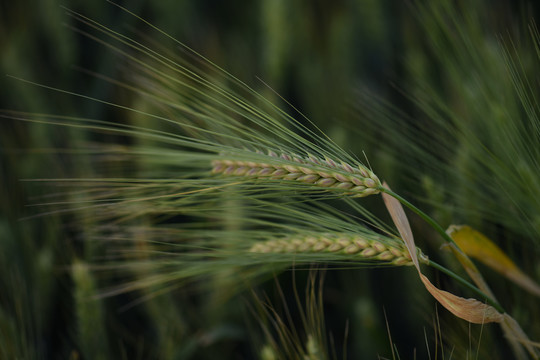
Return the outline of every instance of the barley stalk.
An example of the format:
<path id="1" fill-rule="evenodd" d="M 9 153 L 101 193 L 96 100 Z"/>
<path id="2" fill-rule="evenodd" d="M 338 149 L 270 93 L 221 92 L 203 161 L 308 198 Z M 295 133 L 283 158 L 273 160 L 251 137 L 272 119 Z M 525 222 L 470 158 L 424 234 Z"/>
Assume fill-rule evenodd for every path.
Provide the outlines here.
<path id="1" fill-rule="evenodd" d="M 354 167 L 344 162 L 339 163 L 329 158 L 323 160 L 311 155 L 305 158 L 295 155 L 290 155 L 283 153 L 279 155 L 271 151 L 267 154 L 268 162 L 249 161 L 228 158 L 217 159 L 212 162 L 212 173 L 229 176 L 248 177 L 260 179 L 286 180 L 321 187 L 345 190 L 345 194 L 355 197 L 363 197 L 380 192 L 381 183 L 377 176 L 369 169 L 362 165 Z"/>
<path id="2" fill-rule="evenodd" d="M 291 236 L 278 239 L 265 241 L 252 246 L 249 251 L 257 253 L 319 253 L 323 252 L 336 253 L 360 257 L 364 259 L 378 260 L 388 262 L 394 265 L 413 265 L 411 257 L 407 249 L 399 244 L 389 244 L 373 239 L 369 239 L 359 235 L 342 233 L 325 233 L 323 234 L 315 234 Z M 419 259 L 427 259 L 424 255 L 420 254 Z"/>

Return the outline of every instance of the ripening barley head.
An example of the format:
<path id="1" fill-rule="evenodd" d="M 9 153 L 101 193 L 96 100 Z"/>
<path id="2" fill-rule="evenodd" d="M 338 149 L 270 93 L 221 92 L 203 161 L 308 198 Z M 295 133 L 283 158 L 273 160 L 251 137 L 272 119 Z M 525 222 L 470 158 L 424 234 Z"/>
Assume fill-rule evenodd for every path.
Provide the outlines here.
<path id="1" fill-rule="evenodd" d="M 309 269 L 314 264 L 330 265 L 337 269 L 348 268 L 394 266 L 412 270 L 418 258 L 423 265 L 434 264 L 418 249 L 403 242 L 405 238 L 364 208 L 363 201 L 380 200 L 376 195 L 389 191 L 373 170 L 354 155 L 340 147 L 299 112 L 289 113 L 265 98 L 253 88 L 186 46 L 139 18 L 149 34 L 126 35 L 75 12 L 67 10 L 77 24 L 75 30 L 117 56 L 119 66 L 125 69 L 119 79 L 90 73 L 128 96 L 115 98 L 88 96 L 82 93 L 53 89 L 68 96 L 75 96 L 114 110 L 120 117 L 111 119 L 75 116 L 11 113 L 7 117 L 65 129 L 76 135 L 69 139 L 69 149 L 60 149 L 73 165 L 68 174 L 46 181 L 52 189 L 40 204 L 44 214 L 65 214 L 84 240 L 83 253 L 104 285 L 99 295 L 137 294 L 135 303 L 163 294 L 186 291 L 201 292 L 209 304 L 225 303 L 238 294 L 288 269 Z M 308 354 L 318 354 L 321 337 L 307 336 L 302 345 Z M 80 268 L 88 268 L 77 261 L 72 271 L 81 287 Z M 149 39 L 157 33 L 171 47 Z M 87 321 L 92 317 L 80 316 Z"/>
<path id="2" fill-rule="evenodd" d="M 10 117 L 71 129 L 76 135 L 72 139 L 83 159 L 70 178 L 52 180 L 49 184 L 58 189 L 42 204 L 52 212 L 76 214 L 76 219 L 86 226 L 85 237 L 91 240 L 103 262 L 96 265 L 99 270 L 123 269 L 131 280 L 113 287 L 108 294 L 146 288 L 154 290 L 236 269 L 259 269 L 246 271 L 246 278 L 264 277 L 293 264 L 328 263 L 392 265 L 410 265 L 410 257 L 399 239 L 388 227 L 371 215 L 355 199 L 377 194 L 382 190 L 381 181 L 371 169 L 341 148 L 309 122 L 304 125 L 241 81 L 184 45 L 172 39 L 172 48 L 127 36 L 74 11 L 66 10 L 76 22 L 75 30 L 117 56 L 126 71 L 119 80 L 89 73 L 131 94 L 131 103 L 123 103 L 58 89 L 52 89 L 69 96 L 76 96 L 123 112 L 128 118 L 111 120 L 69 116 L 11 113 Z M 343 199 L 351 216 L 327 204 L 318 205 L 333 199 Z M 289 246 L 287 251 L 269 251 L 270 244 L 295 243 L 305 241 L 300 247 Z M 139 19 L 150 30 L 169 40 L 168 35 Z M 179 47 L 185 52 L 179 54 L 169 50 Z M 313 237 L 317 238 L 317 244 L 309 245 Z M 238 285 L 248 280 L 236 279 Z"/>

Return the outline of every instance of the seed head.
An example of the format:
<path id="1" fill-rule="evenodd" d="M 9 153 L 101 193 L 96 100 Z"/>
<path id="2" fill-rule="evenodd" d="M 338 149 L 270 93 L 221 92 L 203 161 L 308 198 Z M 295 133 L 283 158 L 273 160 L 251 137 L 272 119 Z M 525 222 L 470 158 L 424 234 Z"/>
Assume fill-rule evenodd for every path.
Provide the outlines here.
<path id="1" fill-rule="evenodd" d="M 265 161 L 258 162 L 250 160 L 245 161 L 229 158 L 225 155 L 212 162 L 212 173 L 227 176 L 248 177 L 248 178 L 290 181 L 316 187 L 343 190 L 344 194 L 356 197 L 363 197 L 380 192 L 381 183 L 377 176 L 369 169 L 362 165 L 354 167 L 344 162 L 337 162 L 327 157 L 323 160 L 310 155 L 304 158 L 296 155 L 282 153 L 278 154 L 271 151 L 266 156 Z M 256 154 L 263 155 L 258 150 Z"/>
<path id="2" fill-rule="evenodd" d="M 366 238 L 359 235 L 338 233 L 326 233 L 314 235 L 300 235 L 285 237 L 273 240 L 266 241 L 256 244 L 251 247 L 250 252 L 259 253 L 339 253 L 351 256 L 351 260 L 357 257 L 367 259 L 378 260 L 391 263 L 395 265 L 412 265 L 411 257 L 405 247 L 398 242 L 394 243 L 389 243 L 380 241 L 370 238 Z"/>

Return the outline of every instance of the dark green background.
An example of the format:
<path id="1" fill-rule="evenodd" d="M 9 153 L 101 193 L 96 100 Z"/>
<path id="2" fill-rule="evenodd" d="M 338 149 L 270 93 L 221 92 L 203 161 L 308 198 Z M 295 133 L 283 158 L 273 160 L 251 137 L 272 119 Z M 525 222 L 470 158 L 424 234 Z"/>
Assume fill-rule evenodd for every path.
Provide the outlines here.
<path id="1" fill-rule="evenodd" d="M 433 50 L 415 5 L 408 2 L 367 0 L 311 1 L 262 0 L 250 1 L 166 1 L 133 1 L 122 4 L 273 99 L 275 95 L 257 80 L 257 76 L 311 119 L 343 147 L 360 155 L 363 150 L 390 183 L 412 197 L 420 197 L 414 186 L 397 170 L 396 161 L 415 168 L 416 162 L 393 158 L 405 145 L 398 138 L 382 139 L 376 113 L 363 94 L 380 97 L 416 121 L 415 126 L 424 127 L 424 116 L 406 96 L 412 94 L 419 79 L 450 98 L 456 90 L 448 87 L 444 68 Z M 89 262 L 83 229 L 70 226 L 70 215 L 55 215 L 26 219 L 40 211 L 28 206 L 51 191 L 21 179 L 68 177 L 77 166 L 75 159 L 42 149 L 69 148 L 72 139 L 61 129 L 2 118 L 0 122 L 1 157 L 0 193 L 0 357 L 28 359 L 126 359 L 167 358 L 174 359 L 257 358 L 264 337 L 241 300 L 212 310 L 204 307 L 196 295 L 187 295 L 180 290 L 127 309 L 123 307 L 137 298 L 137 294 L 91 300 L 104 284 L 82 265 L 72 272 L 71 265 Z M 105 1 L 4 1 L 0 2 L 0 61 L 3 74 L 103 99 L 121 99 L 125 95 L 106 83 L 86 76 L 78 67 L 113 77 L 123 72 L 113 56 L 99 45 L 72 30 L 73 20 L 62 10 L 62 5 L 124 33 L 142 28 L 138 20 Z M 411 358 L 415 348 L 418 359 L 427 357 L 423 331 L 427 332 L 431 347 L 435 347 L 431 328 L 435 314 L 435 303 L 425 296 L 412 271 L 397 269 L 330 271 L 327 275 L 325 298 L 327 330 L 332 333 L 339 359 L 344 339 L 345 324 L 349 321 L 348 358 L 392 357 L 383 310 L 401 358 Z M 101 104 L 37 87 L 7 76 L 0 77 L 0 109 L 94 117 L 110 120 L 123 115 Z M 460 15 L 478 14 L 483 35 L 492 40 L 507 32 L 518 38 L 527 36 L 526 22 L 536 17 L 538 6 L 510 1 L 462 1 L 458 6 Z M 459 350 L 468 348 L 467 325 L 441 313 L 442 333 L 449 338 L 446 356 L 454 344 L 457 349 L 453 358 L 461 358 Z M 509 352 L 498 329 L 484 329 L 479 358 L 495 351 L 503 359 Z M 526 319 L 539 302 L 525 296 L 517 310 L 519 319 Z M 533 272 L 535 255 L 521 254 L 524 267 Z M 291 293 L 291 273 L 280 276 L 286 293 Z M 538 338 L 540 331 L 526 321 L 525 330 Z M 305 274 L 298 274 L 302 293 Z M 522 293 L 509 293 L 508 303 Z M 433 212 L 445 221 L 450 214 Z M 504 292 L 508 284 L 494 287 Z M 474 327 L 473 338 L 479 335 L 479 328 Z M 375 213 L 383 214 L 384 209 L 374 208 Z M 419 168 L 427 174 L 430 168 Z"/>

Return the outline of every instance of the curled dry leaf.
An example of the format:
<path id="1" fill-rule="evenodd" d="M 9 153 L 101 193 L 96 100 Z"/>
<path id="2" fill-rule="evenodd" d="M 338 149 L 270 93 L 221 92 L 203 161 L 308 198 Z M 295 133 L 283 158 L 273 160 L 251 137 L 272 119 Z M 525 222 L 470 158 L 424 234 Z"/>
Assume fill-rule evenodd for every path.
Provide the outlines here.
<path id="1" fill-rule="evenodd" d="M 436 298 L 444 307 L 455 315 L 460 318 L 476 324 L 482 324 L 492 322 L 503 322 L 503 314 L 499 313 L 496 309 L 475 299 L 471 298 L 467 299 L 437 288 L 419 271 L 419 275 L 426 288 L 434 298 Z"/>
<path id="2" fill-rule="evenodd" d="M 495 297 L 491 290 L 474 264 L 467 255 L 474 257 L 478 257 L 482 260 L 482 255 L 490 258 L 484 262 L 485 264 L 492 263 L 497 259 L 501 259 L 501 263 L 497 267 L 507 265 L 511 269 L 516 270 L 521 273 L 509 258 L 492 242 L 480 233 L 467 226 L 459 226 L 453 225 L 448 228 L 447 232 L 453 239 L 460 248 L 459 251 L 455 244 L 449 244 L 448 246 L 478 287 L 485 293 L 495 299 Z M 503 314 L 504 318 L 501 324 L 502 329 L 512 348 L 517 359 L 527 359 L 525 349 L 530 354 L 533 359 L 538 359 L 538 354 L 532 343 L 516 321 L 509 314 Z"/>
<path id="3" fill-rule="evenodd" d="M 383 192 L 382 195 L 386 206 L 409 252 L 421 279 L 425 286 L 432 296 L 436 299 L 448 310 L 458 317 L 473 323 L 480 324 L 492 322 L 502 323 L 504 316 L 491 306 L 472 298 L 467 299 L 460 297 L 439 289 L 430 282 L 428 278 L 423 275 L 420 268 L 417 256 L 415 251 L 416 247 L 409 223 L 401 203 L 393 197 Z M 386 183 L 383 183 L 384 188 L 390 189 Z"/>

